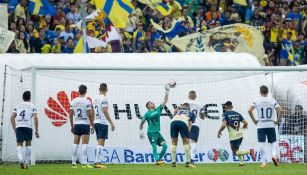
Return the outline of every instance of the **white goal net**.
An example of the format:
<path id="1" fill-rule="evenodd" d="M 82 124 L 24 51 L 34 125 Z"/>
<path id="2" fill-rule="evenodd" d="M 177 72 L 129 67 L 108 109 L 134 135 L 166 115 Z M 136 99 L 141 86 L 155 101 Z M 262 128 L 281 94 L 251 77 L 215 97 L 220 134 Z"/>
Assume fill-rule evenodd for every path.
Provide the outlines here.
<path id="1" fill-rule="evenodd" d="M 109 111 L 116 127 L 114 132 L 109 131 L 109 138 L 106 142 L 103 159 L 103 163 L 150 163 L 154 162 L 149 140 L 139 140 L 139 126 L 140 120 L 146 111 L 145 104 L 150 100 L 157 104 L 161 103 L 164 95 L 164 86 L 171 78 L 177 81 L 177 87 L 171 90 L 169 100 L 162 114 L 161 121 L 161 133 L 169 145 L 171 144 L 169 128 L 170 122 L 175 106 L 187 100 L 190 89 L 197 92 L 197 100 L 204 108 L 207 116 L 200 126 L 200 136 L 197 147 L 197 153 L 195 159 L 195 163 L 237 162 L 238 158 L 234 156 L 230 148 L 227 131 L 225 131 L 221 139 L 217 139 L 217 132 L 221 124 L 221 117 L 224 111 L 223 104 L 229 100 L 233 102 L 234 110 L 242 114 L 249 124 L 248 128 L 244 133 L 242 148 L 252 148 L 256 150 L 258 162 L 260 157 L 257 140 L 257 130 L 248 115 L 247 110 L 255 97 L 259 96 L 259 86 L 264 85 L 269 86 L 271 95 L 276 99 L 286 112 L 281 124 L 276 129 L 279 134 L 278 138 L 280 152 L 279 157 L 282 162 L 304 162 L 304 155 L 306 155 L 306 139 L 307 74 L 307 70 L 296 71 L 291 69 L 280 71 L 265 69 L 261 70 L 229 69 L 201 69 L 197 70 L 191 69 L 136 69 L 64 68 L 41 67 L 24 70 L 18 70 L 7 67 L 5 76 L 6 82 L 4 86 L 4 110 L 2 114 L 3 124 L 1 128 L 2 133 L 1 156 L 3 162 L 12 162 L 17 161 L 15 136 L 10 123 L 10 115 L 15 105 L 22 101 L 21 97 L 24 90 L 31 90 L 33 95 L 33 101 L 38 108 L 40 139 L 34 139 L 33 148 L 33 157 L 36 161 L 67 162 L 71 160 L 71 149 L 73 138 L 71 133 L 68 114 L 70 101 L 78 96 L 78 85 L 83 84 L 88 87 L 88 97 L 92 98 L 97 95 L 100 83 L 108 83 L 108 89 Z M 88 152 L 88 161 L 93 163 L 95 154 L 96 136 L 91 134 Z M 183 149 L 179 147 L 178 162 L 184 162 Z M 164 158 L 166 162 L 172 161 L 169 149 Z M 253 162 L 250 156 L 244 156 L 245 161 Z"/>

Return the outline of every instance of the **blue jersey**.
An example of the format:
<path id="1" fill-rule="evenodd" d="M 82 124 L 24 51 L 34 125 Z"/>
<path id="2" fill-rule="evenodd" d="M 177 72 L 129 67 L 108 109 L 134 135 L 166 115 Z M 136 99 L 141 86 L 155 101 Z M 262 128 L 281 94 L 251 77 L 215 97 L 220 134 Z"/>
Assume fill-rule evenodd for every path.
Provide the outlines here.
<path id="1" fill-rule="evenodd" d="M 172 122 L 173 121 L 179 120 L 185 122 L 188 126 L 188 124 L 190 120 L 193 124 L 195 122 L 196 116 L 195 114 L 186 109 L 180 109 L 177 114 L 178 115 L 176 115 L 172 118 Z"/>
<path id="2" fill-rule="evenodd" d="M 227 121 L 226 122 L 229 133 L 229 139 L 231 140 L 235 140 L 240 138 L 243 137 L 243 134 L 241 130 L 240 129 L 240 125 L 242 121 L 243 123 L 244 117 L 243 119 L 242 115 L 237 112 L 233 111 L 226 111 L 223 115 L 223 121 Z"/>

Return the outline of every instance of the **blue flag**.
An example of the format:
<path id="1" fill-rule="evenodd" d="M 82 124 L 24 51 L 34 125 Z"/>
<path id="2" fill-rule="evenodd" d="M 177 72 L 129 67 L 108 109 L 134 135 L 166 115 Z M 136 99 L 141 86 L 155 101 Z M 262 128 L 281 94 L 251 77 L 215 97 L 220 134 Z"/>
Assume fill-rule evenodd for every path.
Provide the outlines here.
<path id="1" fill-rule="evenodd" d="M 30 0 L 28 6 L 29 13 L 35 15 L 45 15 L 50 14 L 51 16 L 55 16 L 56 14 L 56 9 L 47 1 L 49 0 Z"/>

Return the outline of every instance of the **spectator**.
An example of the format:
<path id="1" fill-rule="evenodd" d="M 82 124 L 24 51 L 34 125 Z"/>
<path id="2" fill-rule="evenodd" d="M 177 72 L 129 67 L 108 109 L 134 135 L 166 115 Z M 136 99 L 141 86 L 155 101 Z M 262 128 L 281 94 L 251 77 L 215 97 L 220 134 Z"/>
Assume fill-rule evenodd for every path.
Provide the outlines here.
<path id="1" fill-rule="evenodd" d="M 251 18 L 251 25 L 254 26 L 262 26 L 264 25 L 264 21 L 265 19 L 260 15 L 260 11 L 259 9 L 255 9 L 254 13 Z"/>
<path id="2" fill-rule="evenodd" d="M 30 51 L 30 45 L 28 40 L 26 39 L 25 34 L 24 32 L 19 32 L 17 39 L 15 40 L 16 44 L 16 50 L 20 53 L 29 53 Z"/>
<path id="3" fill-rule="evenodd" d="M 19 52 L 16 48 L 16 42 L 12 42 L 7 52 L 8 53 L 19 53 Z"/>
<path id="4" fill-rule="evenodd" d="M 31 46 L 33 54 L 34 53 L 42 53 L 42 47 L 44 46 L 45 38 L 45 33 L 43 29 L 41 29 L 40 31 L 39 29 L 39 34 L 38 38 L 35 39 L 32 46 Z"/>
<path id="5" fill-rule="evenodd" d="M 139 48 L 139 43 L 143 42 L 145 46 L 144 40 L 145 42 L 145 33 L 143 29 L 143 24 L 139 23 L 137 27 L 137 29 L 133 34 L 133 47 L 137 49 Z"/>
<path id="6" fill-rule="evenodd" d="M 281 47 L 280 58 L 280 62 L 281 66 L 287 66 L 288 62 L 288 59 L 292 57 L 293 57 L 293 43 L 291 39 L 292 35 L 292 32 L 288 32 L 287 35 L 286 39 L 282 39 L 281 45 L 282 49 Z"/>
<path id="7" fill-rule="evenodd" d="M 304 120 L 306 120 L 307 119 L 305 115 L 304 114 L 303 107 L 300 105 L 296 105 L 295 108 L 294 114 L 290 116 L 289 125 L 290 133 L 294 135 L 303 135 L 304 133 Z"/>
<path id="8" fill-rule="evenodd" d="M 208 21 L 212 20 L 212 13 L 217 13 L 218 18 L 220 18 L 220 14 L 217 12 L 217 8 L 216 4 L 211 4 L 210 6 L 210 10 L 207 12 L 205 14 L 206 21 Z"/>
<path id="9" fill-rule="evenodd" d="M 174 19 L 178 19 L 181 15 L 181 12 L 182 8 L 180 3 L 174 0 L 170 0 L 169 3 L 169 4 L 172 8 L 172 14 Z"/>
<path id="10" fill-rule="evenodd" d="M 73 34 L 71 29 L 70 24 L 67 23 L 65 26 L 65 30 L 61 32 L 60 37 L 63 37 L 64 44 L 65 43 L 69 42 L 68 41 L 68 39 L 73 39 L 74 38 L 74 34 Z"/>
<path id="11" fill-rule="evenodd" d="M 295 40 L 294 46 L 294 50 L 293 48 L 294 54 L 294 65 L 298 65 L 302 64 L 303 59 L 303 55 L 304 47 L 302 46 L 301 45 L 299 40 L 297 40 L 296 42 Z"/>
<path id="12" fill-rule="evenodd" d="M 27 6 L 27 2 L 28 4 L 27 0 L 20 0 L 20 3 L 16 6 L 15 13 L 15 20 L 16 22 L 18 18 L 22 18 L 25 22 L 27 19 L 27 15 L 26 17 L 27 11 L 26 13 Z"/>
<path id="13" fill-rule="evenodd" d="M 62 49 L 63 51 L 62 46 L 59 39 L 58 38 L 54 38 L 54 40 L 53 45 L 51 49 L 51 53 L 62 53 Z"/>
<path id="14" fill-rule="evenodd" d="M 72 10 L 66 15 L 66 19 L 68 20 L 70 24 L 74 24 L 78 23 L 81 19 L 81 15 L 78 13 L 78 9 L 76 5 L 74 4 L 72 4 L 70 9 Z"/>
<path id="15" fill-rule="evenodd" d="M 44 43 L 41 49 L 42 51 L 42 53 L 50 53 L 51 51 L 51 45 L 49 39 L 45 38 L 44 41 Z"/>
<path id="16" fill-rule="evenodd" d="M 17 29 L 16 23 L 15 22 L 11 22 L 9 26 L 9 30 L 15 33 L 17 37 L 19 31 Z"/>
<path id="17" fill-rule="evenodd" d="M 131 44 L 131 39 L 126 39 L 123 44 L 124 52 L 125 53 L 133 53 L 134 52 Z"/>
<path id="18" fill-rule="evenodd" d="M 183 22 L 181 21 L 188 22 L 189 22 L 191 27 L 193 28 L 194 27 L 194 23 L 191 17 L 187 15 L 187 11 L 188 10 L 184 9 L 183 8 L 182 15 L 179 19 L 178 17 L 178 21 L 179 21 Z"/>
<path id="19" fill-rule="evenodd" d="M 75 48 L 74 41 L 72 38 L 69 38 L 67 41 L 67 45 L 65 49 L 64 48 L 63 53 L 73 53 L 74 51 L 74 46 Z"/>

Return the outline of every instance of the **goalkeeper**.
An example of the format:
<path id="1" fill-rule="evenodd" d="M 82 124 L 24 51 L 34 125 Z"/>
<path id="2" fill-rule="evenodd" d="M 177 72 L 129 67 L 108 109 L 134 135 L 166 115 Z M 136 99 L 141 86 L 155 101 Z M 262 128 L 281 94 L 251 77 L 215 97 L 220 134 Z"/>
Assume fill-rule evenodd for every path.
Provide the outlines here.
<path id="1" fill-rule="evenodd" d="M 144 137 L 144 133 L 142 130 L 145 122 L 146 120 L 148 124 L 147 135 L 150 142 L 153 150 L 153 154 L 156 162 L 156 165 L 163 165 L 164 163 L 163 158 L 166 152 L 167 148 L 167 143 L 166 145 L 165 140 L 163 137 L 160 133 L 160 116 L 162 111 L 168 100 L 168 96 L 170 88 L 170 86 L 166 84 L 165 89 L 165 96 L 162 104 L 160 105 L 156 108 L 154 103 L 150 101 L 146 103 L 146 107 L 148 110 L 145 114 L 140 124 L 140 138 L 143 139 Z M 162 150 L 159 155 L 157 151 L 157 146 L 162 146 Z"/>

